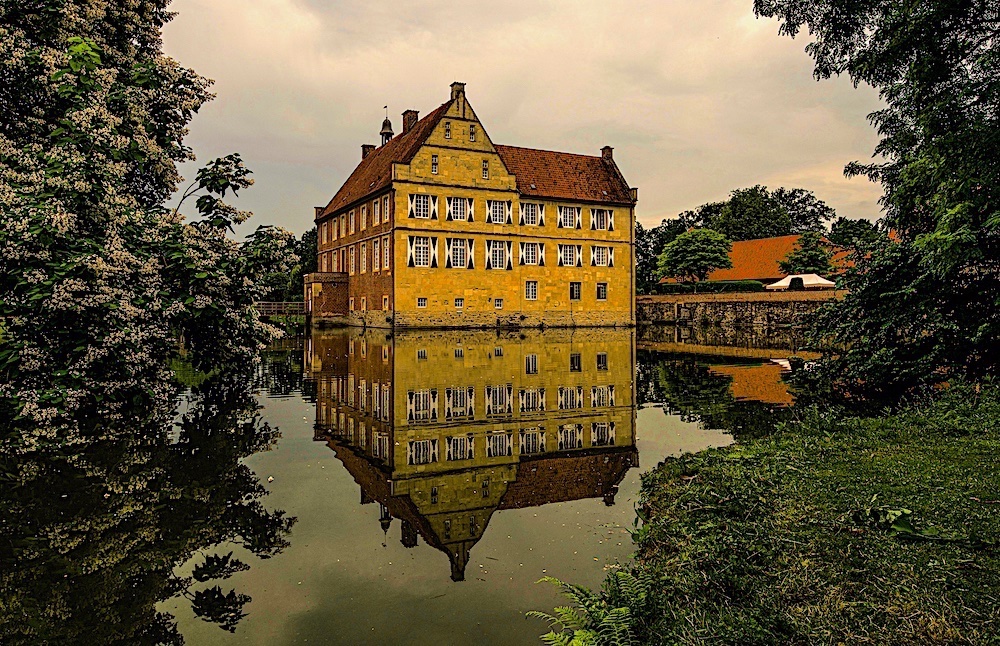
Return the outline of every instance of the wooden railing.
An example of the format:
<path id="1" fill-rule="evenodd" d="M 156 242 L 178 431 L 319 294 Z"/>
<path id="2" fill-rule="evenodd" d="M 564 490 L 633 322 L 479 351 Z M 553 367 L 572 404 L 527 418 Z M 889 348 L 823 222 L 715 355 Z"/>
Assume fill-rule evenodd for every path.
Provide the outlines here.
<path id="1" fill-rule="evenodd" d="M 256 303 L 256 307 L 261 317 L 276 316 L 291 316 L 304 314 L 304 303 L 300 301 L 298 302 L 260 302 Z"/>

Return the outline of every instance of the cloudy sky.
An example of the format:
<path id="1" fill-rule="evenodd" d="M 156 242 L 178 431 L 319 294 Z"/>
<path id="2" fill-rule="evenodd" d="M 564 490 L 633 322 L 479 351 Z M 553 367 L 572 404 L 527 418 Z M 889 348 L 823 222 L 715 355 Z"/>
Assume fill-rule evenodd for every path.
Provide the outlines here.
<path id="1" fill-rule="evenodd" d="M 422 116 L 448 99 L 451 81 L 466 81 L 469 99 L 495 142 L 597 155 L 602 145 L 615 146 L 615 158 L 631 185 L 639 187 L 638 218 L 649 225 L 705 202 L 723 199 L 731 189 L 758 184 L 808 188 L 845 216 L 876 218 L 880 188 L 863 179 L 844 179 L 845 162 L 869 159 L 877 139 L 864 117 L 880 104 L 871 88 L 854 88 L 847 79 L 815 82 L 802 35 L 795 41 L 777 34 L 777 22 L 755 18 L 750 0 L 509 0 L 502 2 L 439 0 L 174 0 L 177 17 L 165 30 L 166 53 L 215 81 L 216 98 L 194 119 L 189 140 L 202 161 L 238 150 L 255 172 L 256 184 L 238 203 L 257 214 L 252 223 L 274 223 L 300 233 L 311 225 L 314 205 L 325 204 L 358 163 L 361 143 L 376 143 L 386 103 L 398 134 L 402 110 L 418 109 Z"/>

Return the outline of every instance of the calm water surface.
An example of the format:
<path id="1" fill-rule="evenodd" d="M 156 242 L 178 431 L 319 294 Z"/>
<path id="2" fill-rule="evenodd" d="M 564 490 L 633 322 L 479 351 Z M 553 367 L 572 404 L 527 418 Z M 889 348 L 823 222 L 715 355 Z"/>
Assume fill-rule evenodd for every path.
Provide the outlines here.
<path id="1" fill-rule="evenodd" d="M 546 575 L 598 587 L 609 569 L 627 560 L 633 549 L 630 537 L 641 474 L 668 456 L 731 443 L 734 432 L 764 432 L 790 400 L 778 365 L 765 359 L 746 360 L 637 350 L 633 331 L 552 331 L 528 333 L 460 332 L 404 333 L 333 331 L 286 341 L 269 355 L 267 387 L 258 395 L 265 420 L 282 431 L 273 449 L 245 459 L 270 492 L 263 503 L 297 518 L 286 549 L 270 559 L 260 559 L 234 546 L 220 545 L 217 553 L 233 552 L 251 566 L 225 583 L 252 598 L 233 635 L 195 617 L 184 598 L 162 603 L 160 609 L 174 615 L 187 643 L 501 644 L 536 643 L 545 623 L 523 618 L 528 609 L 550 609 L 561 601 L 553 587 L 535 582 Z"/>

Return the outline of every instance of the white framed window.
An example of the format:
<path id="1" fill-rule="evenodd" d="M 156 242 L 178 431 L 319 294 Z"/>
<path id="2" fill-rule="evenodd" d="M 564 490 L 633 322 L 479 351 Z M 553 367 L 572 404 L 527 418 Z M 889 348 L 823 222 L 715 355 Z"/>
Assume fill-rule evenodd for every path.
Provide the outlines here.
<path id="1" fill-rule="evenodd" d="M 524 413 L 533 412 L 540 412 L 545 410 L 545 388 L 528 388 L 519 390 L 519 400 L 520 412 Z"/>
<path id="2" fill-rule="evenodd" d="M 375 199 L 372 204 L 372 222 L 373 226 L 379 224 L 381 220 L 380 213 L 380 205 L 381 203 L 379 199 Z"/>
<path id="3" fill-rule="evenodd" d="M 414 266 L 419 267 L 430 267 L 430 238 L 426 236 L 417 236 L 413 238 L 413 252 Z"/>
<path id="4" fill-rule="evenodd" d="M 608 356 L 606 352 L 598 352 L 596 356 L 596 369 L 599 371 L 608 371 Z"/>
<path id="5" fill-rule="evenodd" d="M 407 461 L 409 465 L 419 465 L 437 462 L 438 458 L 438 440 L 436 439 L 409 441 L 407 451 L 408 457 Z"/>
<path id="6" fill-rule="evenodd" d="M 522 429 L 519 433 L 519 453 L 522 455 L 540 454 L 545 452 L 544 433 L 539 429 Z"/>
<path id="7" fill-rule="evenodd" d="M 494 307 L 499 310 L 503 308 L 503 299 L 501 298 L 497 298 L 495 299 L 494 300 Z"/>
<path id="8" fill-rule="evenodd" d="M 451 122 L 444 122 L 444 135 L 445 139 L 452 139 L 452 126 Z"/>
<path id="9" fill-rule="evenodd" d="M 467 244 L 465 240 L 453 240 L 451 243 L 451 268 L 467 268 Z"/>
<path id="10" fill-rule="evenodd" d="M 496 224 L 505 224 L 507 220 L 507 202 L 496 200 L 487 200 L 487 223 Z"/>
<path id="11" fill-rule="evenodd" d="M 507 262 L 506 245 L 505 241 L 499 240 L 486 240 L 488 259 L 488 269 L 505 269 Z"/>
<path id="12" fill-rule="evenodd" d="M 459 221 L 467 221 L 468 217 L 468 202 L 467 198 L 457 197 L 452 198 L 448 198 L 448 208 L 450 209 L 451 219 Z"/>
<path id="13" fill-rule="evenodd" d="M 355 225 L 355 211 L 351 210 L 348 215 L 349 225 L 349 231 L 351 234 L 355 233 L 356 228 Z"/>
<path id="14" fill-rule="evenodd" d="M 582 425 L 576 424 L 566 424 L 559 427 L 558 434 L 558 450 L 562 450 L 579 449 L 583 448 L 583 429 Z"/>
<path id="15" fill-rule="evenodd" d="M 489 165 L 488 160 L 483 159 L 482 164 L 482 179 L 489 179 Z"/>
<path id="16" fill-rule="evenodd" d="M 430 196 L 425 194 L 418 194 L 413 196 L 413 214 L 415 218 L 426 219 L 430 219 Z"/>
<path id="17" fill-rule="evenodd" d="M 469 129 L 469 142 L 475 142 L 476 140 L 477 129 L 475 124 L 470 124 Z"/>
<path id="18" fill-rule="evenodd" d="M 381 255 L 380 252 L 380 240 L 377 238 L 372 241 L 372 259 L 372 269 L 374 273 L 379 271 Z"/>
<path id="19" fill-rule="evenodd" d="M 363 242 L 360 245 L 360 271 L 362 274 L 367 272 L 367 243 Z"/>
<path id="20" fill-rule="evenodd" d="M 593 386 L 591 392 L 591 406 L 594 408 L 598 408 L 612 406 L 614 405 L 614 385 L 606 385 L 604 386 Z"/>
<path id="21" fill-rule="evenodd" d="M 390 250 L 389 237 L 385 236 L 383 239 L 383 269 L 389 270 L 390 266 Z"/>
<path id="22" fill-rule="evenodd" d="M 540 249 L 540 243 L 534 242 L 523 243 L 523 264 L 528 265 L 539 265 Z"/>
<path id="23" fill-rule="evenodd" d="M 609 262 L 609 247 L 603 246 L 592 246 L 593 254 L 593 263 L 595 266 L 604 267 L 608 266 Z"/>
<path id="24" fill-rule="evenodd" d="M 533 301 L 538 299 L 538 281 L 530 280 L 525 282 L 525 299 Z"/>
<path id="25" fill-rule="evenodd" d="M 539 222 L 539 211 L 538 204 L 532 203 L 526 203 L 522 205 L 523 211 L 523 224 L 530 226 L 538 226 Z"/>
<path id="26" fill-rule="evenodd" d="M 591 209 L 591 230 L 608 230 L 610 225 L 611 217 L 610 211 L 606 209 Z"/>
<path id="27" fill-rule="evenodd" d="M 450 437 L 446 437 L 446 460 L 450 461 L 474 459 L 474 437 L 471 433 L 464 436 Z"/>
<path id="28" fill-rule="evenodd" d="M 560 261 L 563 266 L 576 266 L 577 262 L 577 246 L 575 245 L 563 244 L 559 246 Z"/>
<path id="29" fill-rule="evenodd" d="M 347 236 L 347 215 L 345 214 L 340 216 L 340 228 L 341 236 Z"/>
<path id="30" fill-rule="evenodd" d="M 492 432 L 486 435 L 486 454 L 488 458 L 497 457 L 508 457 L 512 455 L 512 433 L 508 432 Z"/>
<path id="31" fill-rule="evenodd" d="M 615 427 L 614 423 L 606 422 L 598 422 L 592 423 L 591 434 L 591 446 L 613 446 L 615 443 Z"/>
<path id="32" fill-rule="evenodd" d="M 428 299 L 425 297 L 418 297 L 417 300 L 417 307 L 420 308 L 425 308 L 427 307 Z"/>
<path id="33" fill-rule="evenodd" d="M 606 301 L 608 294 L 608 284 L 605 282 L 600 282 L 596 284 L 596 299 L 599 301 Z"/>
<path id="34" fill-rule="evenodd" d="M 321 243 L 326 244 L 328 240 L 328 228 L 327 223 L 323 223 L 320 225 L 321 239 Z"/>
<path id="35" fill-rule="evenodd" d="M 431 174 L 438 174 L 438 155 L 434 154 L 431 157 Z"/>
<path id="36" fill-rule="evenodd" d="M 538 361 L 537 354 L 529 354 L 525 356 L 525 374 L 529 375 L 533 375 L 538 374 Z"/>
<path id="37" fill-rule="evenodd" d="M 579 207 L 563 206 L 558 206 L 558 222 L 560 228 L 577 228 L 577 223 L 579 215 Z"/>
<path id="38" fill-rule="evenodd" d="M 356 270 L 356 250 L 354 245 L 352 245 L 349 250 L 350 262 L 350 275 L 354 275 Z"/>
<path id="39" fill-rule="evenodd" d="M 390 409 L 391 389 L 389 384 L 382 384 L 382 409 L 383 419 L 387 421 L 389 419 Z"/>
<path id="40" fill-rule="evenodd" d="M 383 197 L 383 222 L 389 222 L 390 210 L 390 203 L 388 195 Z"/>
<path id="41" fill-rule="evenodd" d="M 462 297 L 458 297 L 454 299 L 454 304 L 456 308 L 457 309 L 462 309 L 464 306 L 464 298 Z"/>
<path id="42" fill-rule="evenodd" d="M 367 217 L 368 213 L 367 209 L 367 205 L 361 205 L 360 222 L 360 229 L 364 231 L 367 227 Z"/>

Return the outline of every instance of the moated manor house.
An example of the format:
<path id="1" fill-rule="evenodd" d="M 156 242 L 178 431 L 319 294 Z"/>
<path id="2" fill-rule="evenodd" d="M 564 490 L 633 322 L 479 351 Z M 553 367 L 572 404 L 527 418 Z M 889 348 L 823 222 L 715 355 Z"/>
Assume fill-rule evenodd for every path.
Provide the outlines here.
<path id="1" fill-rule="evenodd" d="M 598 157 L 494 144 L 467 101 L 464 83 L 452 83 L 450 100 L 420 120 L 415 110 L 403 112 L 402 133 L 394 136 L 389 119 L 382 124 L 382 146 L 362 145 L 362 161 L 327 206 L 315 208 L 318 231 L 318 273 L 306 276 L 305 307 L 313 321 L 374 327 L 430 327 L 627 326 L 635 323 L 633 261 L 635 188 L 630 188 L 614 161 L 611 147 L 604 147 Z"/>

